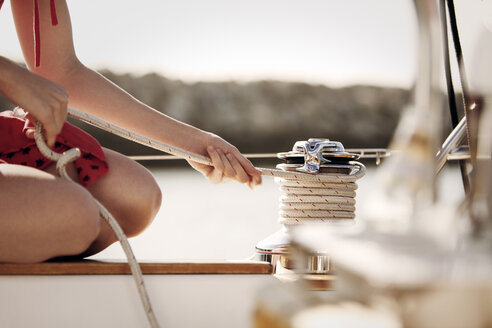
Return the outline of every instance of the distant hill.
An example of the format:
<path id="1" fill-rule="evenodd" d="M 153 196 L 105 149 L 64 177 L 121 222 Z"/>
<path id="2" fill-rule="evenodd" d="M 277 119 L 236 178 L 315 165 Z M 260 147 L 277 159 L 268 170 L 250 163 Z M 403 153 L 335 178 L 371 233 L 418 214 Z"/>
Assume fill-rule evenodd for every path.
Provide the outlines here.
<path id="1" fill-rule="evenodd" d="M 261 81 L 245 83 L 233 82 L 209 82 L 187 83 L 175 80 L 170 80 L 158 74 L 149 74 L 142 76 L 135 76 L 128 74 L 119 75 L 108 71 L 101 71 L 102 74 L 138 99 L 160 111 L 180 120 L 209 131 L 216 133 L 235 145 L 243 152 L 276 152 L 290 150 L 295 140 L 303 140 L 313 137 L 324 137 L 340 141 L 347 147 L 385 147 L 389 142 L 402 110 L 409 102 L 410 92 L 402 89 L 367 86 L 354 86 L 334 89 L 326 86 L 292 82 L 270 81 Z M 104 145 L 127 154 L 155 153 L 145 148 L 107 134 L 95 128 L 81 124 Z M 5 99 L 0 98 L 0 108 L 5 108 L 9 106 Z"/>

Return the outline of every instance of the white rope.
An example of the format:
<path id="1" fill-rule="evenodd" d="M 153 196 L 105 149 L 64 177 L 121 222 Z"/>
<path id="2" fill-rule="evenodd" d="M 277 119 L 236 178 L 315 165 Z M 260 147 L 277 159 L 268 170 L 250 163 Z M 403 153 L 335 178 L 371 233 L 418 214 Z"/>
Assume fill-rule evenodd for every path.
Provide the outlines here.
<path id="1" fill-rule="evenodd" d="M 332 173 L 312 174 L 275 169 L 263 168 L 257 168 L 264 176 L 273 176 L 280 185 L 284 195 L 281 199 L 280 212 L 280 224 L 326 223 L 335 220 L 353 219 L 355 215 L 355 191 L 357 187 L 356 181 L 364 176 L 366 170 L 364 165 L 358 162 L 351 162 L 353 168 L 349 174 L 336 174 Z M 212 166 L 211 160 L 207 157 L 190 152 L 126 130 L 89 114 L 70 108 L 68 112 L 69 116 L 78 119 L 119 136 L 147 146 L 185 159 Z M 328 203 L 331 207 L 327 208 Z M 309 212 L 306 206 L 311 210 Z"/>
<path id="2" fill-rule="evenodd" d="M 135 142 L 173 155 L 207 165 L 212 165 L 210 158 L 184 150 L 161 142 L 157 140 L 140 135 L 129 131 L 91 115 L 71 108 L 68 108 L 68 114 L 69 116 L 85 122 L 116 135 Z"/>
<path id="3" fill-rule="evenodd" d="M 354 180 L 361 178 L 365 173 L 365 166 L 358 162 L 350 162 L 352 167 L 351 172 L 344 174 L 322 173 L 312 175 L 300 174 L 296 172 L 285 171 L 273 173 L 278 177 L 274 179 L 280 186 L 281 194 L 280 201 L 279 222 L 284 225 L 313 224 L 337 223 L 350 221 L 355 218 L 355 200 L 357 185 Z M 280 164 L 278 167 L 283 168 Z"/>
<path id="4" fill-rule="evenodd" d="M 111 214 L 100 202 L 95 199 L 98 206 L 101 217 L 106 221 L 113 231 L 118 239 L 126 255 L 141 301 L 149 323 L 151 328 L 158 328 L 159 326 L 151 306 L 150 300 L 144 284 L 143 277 L 140 267 L 134 255 L 130 245 L 122 229 L 116 220 Z M 73 148 L 61 154 L 52 151 L 46 144 L 43 136 L 41 123 L 38 121 L 36 124 L 35 135 L 35 139 L 37 146 L 42 154 L 50 160 L 56 162 L 57 171 L 60 176 L 70 181 L 74 181 L 67 175 L 66 167 L 67 164 L 77 159 L 81 154 L 79 148 Z"/>

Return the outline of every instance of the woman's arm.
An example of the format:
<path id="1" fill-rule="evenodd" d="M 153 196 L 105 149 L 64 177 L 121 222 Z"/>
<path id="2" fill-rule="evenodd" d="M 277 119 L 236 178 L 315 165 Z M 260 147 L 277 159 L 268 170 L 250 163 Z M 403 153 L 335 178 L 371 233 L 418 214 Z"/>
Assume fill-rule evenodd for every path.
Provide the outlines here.
<path id="1" fill-rule="evenodd" d="M 32 29 L 32 1 L 12 0 L 12 7 L 17 31 L 25 58 L 29 67 L 33 72 L 59 84 L 66 88 L 69 93 L 69 106 L 85 111 L 129 130 L 199 154 L 209 156 L 214 164 L 214 168 L 196 163 L 189 163 L 213 182 L 217 183 L 229 178 L 255 185 L 261 183 L 261 175 L 246 158 L 244 158 L 236 148 L 217 136 L 173 119 L 155 110 L 139 101 L 96 72 L 85 67 L 76 56 L 73 44 L 70 18 L 66 2 L 62 0 L 56 0 L 56 10 L 58 21 L 58 25 L 52 27 L 51 22 L 49 0 L 38 0 L 39 6 L 41 45 L 40 67 L 34 67 L 34 43 Z"/>

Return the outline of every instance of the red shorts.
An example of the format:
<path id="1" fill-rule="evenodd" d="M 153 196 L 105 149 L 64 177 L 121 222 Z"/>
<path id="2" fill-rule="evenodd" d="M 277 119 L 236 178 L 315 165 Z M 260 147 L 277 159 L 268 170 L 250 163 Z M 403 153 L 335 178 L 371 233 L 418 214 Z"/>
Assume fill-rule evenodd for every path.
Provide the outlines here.
<path id="1" fill-rule="evenodd" d="M 23 165 L 43 170 L 53 162 L 43 156 L 39 151 L 34 140 L 26 137 L 25 132 L 27 128 L 33 127 L 32 123 L 25 119 L 15 115 L 13 111 L 0 112 L 0 164 L 5 163 Z M 82 130 L 66 122 L 57 138 L 53 150 L 61 154 L 68 149 L 76 147 L 81 150 L 82 155 L 74 162 L 78 175 L 81 184 L 86 187 L 94 183 L 108 172 L 108 165 L 103 151 L 98 141 Z"/>

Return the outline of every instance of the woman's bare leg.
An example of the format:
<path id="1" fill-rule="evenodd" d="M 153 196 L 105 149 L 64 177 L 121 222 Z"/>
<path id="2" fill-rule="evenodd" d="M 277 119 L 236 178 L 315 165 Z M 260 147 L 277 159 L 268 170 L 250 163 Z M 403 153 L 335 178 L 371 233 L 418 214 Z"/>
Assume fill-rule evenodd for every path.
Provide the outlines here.
<path id="1" fill-rule="evenodd" d="M 0 262 L 7 262 L 30 263 L 41 262 L 54 257 L 81 254 L 99 237 L 101 230 L 101 222 L 96 204 L 88 191 L 79 185 L 70 182 L 33 168 L 16 165 L 2 164 L 0 168 Z"/>
<path id="2" fill-rule="evenodd" d="M 139 164 L 123 155 L 111 150 L 105 149 L 104 150 L 109 166 L 109 172 L 93 184 L 89 186 L 87 190 L 99 201 L 105 206 L 118 222 L 127 236 L 132 237 L 138 235 L 150 224 L 157 213 L 161 203 L 161 192 L 155 180 L 149 171 Z M 113 243 L 117 241 L 117 239 L 110 227 L 105 223 L 103 223 L 98 236 L 92 244 L 82 256 L 89 256 L 95 254 L 106 248 Z M 78 181 L 72 164 L 68 173 L 74 181 Z M 55 168 L 52 164 L 46 171 L 55 175 Z"/>
<path id="3" fill-rule="evenodd" d="M 141 233 L 152 221 L 160 208 L 162 197 L 161 191 L 154 178 L 148 170 L 139 164 L 123 155 L 111 150 L 104 149 L 105 154 L 110 168 L 108 173 L 88 188 L 92 195 L 102 203 L 110 212 L 118 222 L 127 236 L 132 237 Z M 85 254 L 87 256 L 97 253 L 114 243 L 117 239 L 111 229 L 107 224 L 102 224 L 100 233 L 98 237 Z"/>
<path id="4" fill-rule="evenodd" d="M 88 256 L 99 252 L 118 240 L 112 230 L 99 216 L 98 209 L 93 197 L 99 200 L 114 216 L 128 237 L 139 235 L 152 221 L 161 205 L 161 192 L 156 182 L 148 170 L 139 164 L 116 152 L 104 149 L 110 169 L 108 173 L 87 189 L 75 183 L 56 177 L 55 164 L 48 167 L 45 172 L 24 166 L 0 164 L 0 262 L 24 262 L 28 263 L 41 262 L 58 256 Z M 68 172 L 74 181 L 79 182 L 72 163 L 68 168 Z"/>

